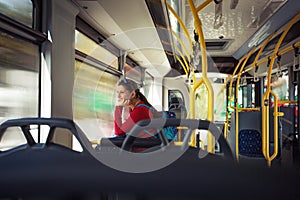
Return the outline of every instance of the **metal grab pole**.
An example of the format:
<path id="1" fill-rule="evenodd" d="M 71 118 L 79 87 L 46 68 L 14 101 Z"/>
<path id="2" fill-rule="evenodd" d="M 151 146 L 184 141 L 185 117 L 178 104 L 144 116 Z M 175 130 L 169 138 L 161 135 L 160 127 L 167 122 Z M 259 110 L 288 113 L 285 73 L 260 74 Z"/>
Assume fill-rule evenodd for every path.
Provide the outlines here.
<path id="1" fill-rule="evenodd" d="M 167 3 L 166 4 L 168 8 L 178 21 L 182 28 L 185 34 L 186 35 L 190 45 L 190 51 L 193 52 L 192 43 L 192 41 L 189 34 L 187 29 L 184 24 L 180 18 L 171 6 Z M 181 60 L 176 54 L 175 56 L 176 58 L 179 62 L 183 68 L 187 76 L 189 72 L 190 71 L 189 66 L 185 58 L 182 53 L 179 49 L 180 48 L 176 48 L 177 51 L 180 55 L 184 61 L 184 64 Z M 183 48 L 186 54 L 187 54 L 187 50 L 178 36 L 173 30 L 171 30 L 172 32 L 175 36 Z M 191 56 L 187 55 L 189 61 L 190 61 L 190 57 Z"/>
<path id="2" fill-rule="evenodd" d="M 244 55 L 239 61 L 235 69 L 234 70 L 234 71 L 231 77 L 229 88 L 229 97 L 233 96 L 232 95 L 232 91 L 233 81 L 235 77 L 237 71 L 242 63 L 246 57 L 246 55 Z M 229 99 L 229 106 L 227 107 L 232 108 L 233 108 L 231 105 L 232 101 L 231 100 L 233 99 Z"/>
<path id="3" fill-rule="evenodd" d="M 231 77 L 229 87 L 228 91 L 229 89 L 228 101 L 226 107 L 227 105 L 226 110 L 226 117 L 225 128 L 224 132 L 226 133 L 226 138 L 228 137 L 228 133 L 229 121 L 229 111 L 230 107 L 232 110 L 231 102 L 232 104 L 232 88 L 234 77 L 240 65 L 245 58 L 245 56 L 243 56 L 239 61 L 234 71 L 232 76 Z"/>
<path id="4" fill-rule="evenodd" d="M 175 46 L 175 49 L 179 54 L 183 60 L 185 65 L 182 65 L 182 67 L 183 67 L 186 74 L 187 75 L 190 70 L 189 65 L 184 56 L 178 47 Z M 176 54 L 177 61 L 178 60 L 180 60 Z"/>
<path id="5" fill-rule="evenodd" d="M 184 51 L 186 56 L 187 56 L 189 63 L 191 59 L 190 60 L 190 56 L 189 53 L 184 44 L 180 38 L 176 33 L 174 30 L 171 30 L 173 35 L 175 36 L 177 40 L 180 44 Z"/>
<path id="6" fill-rule="evenodd" d="M 247 55 L 239 71 L 236 84 L 235 87 L 235 99 L 236 97 L 235 106 L 235 123 L 235 130 L 236 138 L 235 136 L 236 141 L 235 142 L 236 146 L 235 148 L 237 162 L 239 159 L 239 147 L 238 149 L 239 143 L 239 133 L 238 129 L 239 125 L 238 106 L 238 93 L 239 83 L 241 76 L 243 70 L 248 60 L 253 53 L 256 49 L 257 48 L 253 48 Z"/>
<path id="7" fill-rule="evenodd" d="M 247 72 L 255 68 L 257 67 L 255 66 L 258 66 L 269 61 L 269 59 L 274 58 L 272 57 L 277 58 L 279 56 L 280 56 L 292 50 L 294 50 L 294 47 L 300 47 L 300 42 L 295 43 L 294 45 L 290 45 L 290 46 L 280 51 L 275 55 L 271 55 L 270 57 L 267 57 L 263 59 L 256 63 L 256 65 L 253 65 L 245 70 L 244 72 Z"/>
<path id="8" fill-rule="evenodd" d="M 190 51 L 193 52 L 193 48 L 191 47 L 193 47 L 191 38 L 190 37 L 190 36 L 186 27 L 180 18 L 171 6 L 167 3 L 166 4 L 168 8 L 172 13 L 178 21 L 181 27 L 182 27 L 185 34 L 186 35 L 190 45 Z"/>
<path id="9" fill-rule="evenodd" d="M 262 145 L 263 153 L 267 161 L 269 167 L 270 165 L 271 167 L 271 162 L 277 155 L 278 151 L 275 151 L 278 149 L 278 128 L 275 129 L 275 124 L 278 125 L 278 116 L 281 116 L 281 113 L 278 112 L 277 103 L 277 97 L 273 91 L 271 89 L 271 75 L 273 66 L 279 50 L 279 48 L 283 40 L 290 29 L 300 16 L 299 12 L 291 21 L 284 31 L 281 35 L 276 45 L 274 50 L 273 55 L 270 59 L 269 69 L 268 72 L 267 89 L 263 96 L 263 100 L 262 119 Z M 274 153 L 270 156 L 269 153 L 269 101 L 270 95 L 271 93 L 274 97 L 274 137 L 276 136 L 277 138 L 274 138 L 274 149 Z"/>
<path id="10" fill-rule="evenodd" d="M 255 52 L 256 48 L 253 48 L 248 54 L 243 63 L 238 74 L 236 86 L 235 93 L 236 100 L 235 103 L 235 132 L 236 136 L 235 137 L 236 140 L 235 145 L 236 143 L 235 149 L 236 155 L 236 159 L 239 160 L 239 114 L 238 116 L 239 111 L 244 110 L 258 110 L 253 108 L 249 109 L 244 109 L 238 108 L 238 94 L 239 82 L 244 69 L 245 65 L 252 54 Z M 273 36 L 273 34 L 271 34 L 263 44 L 260 49 L 255 59 L 254 64 L 256 63 L 261 53 L 270 40 Z M 259 108 L 258 109 L 259 111 Z"/>
<path id="11" fill-rule="evenodd" d="M 250 67 L 243 71 L 243 73 L 250 71 L 249 69 L 251 69 L 255 68 L 259 66 L 257 63 L 258 60 L 262 52 L 268 43 L 275 33 L 275 32 L 271 34 L 265 41 L 261 47 L 253 63 Z M 233 73 L 232 78 L 230 81 L 229 97 L 230 96 L 231 98 L 232 92 L 232 88 L 233 80 L 239 67 L 242 62 L 246 57 L 248 55 L 244 55 L 239 61 L 239 62 Z M 233 108 L 231 106 L 231 102 L 230 100 L 229 105 L 230 103 L 229 108 Z"/>
<path id="12" fill-rule="evenodd" d="M 212 2 L 212 0 L 208 0 L 201 5 L 198 9 L 199 10 L 196 9 L 193 1 L 192 0 L 188 0 L 189 5 L 193 15 L 194 21 L 195 31 L 198 36 L 199 36 L 200 42 L 201 51 L 202 63 L 202 81 L 200 78 L 199 82 L 204 83 L 206 87 L 208 94 L 208 111 L 207 120 L 214 122 L 214 110 L 213 105 L 214 101 L 213 90 L 212 86 L 208 78 L 207 77 L 207 68 L 208 70 L 207 63 L 206 46 L 201 22 L 198 15 L 198 11 L 199 11 L 210 3 Z M 209 132 L 208 137 L 208 144 L 207 151 L 211 153 L 214 153 L 214 137 Z M 191 113 L 191 117 L 194 117 L 195 110 L 194 108 L 194 104 L 192 104 L 190 109 Z M 192 91 L 190 97 L 195 99 L 195 95 L 192 96 L 192 94 L 195 94 L 195 89 L 196 91 L 197 87 L 192 87 L 193 93 Z M 200 86 L 201 84 L 196 83 L 195 85 Z M 195 139 L 195 136 L 191 138 Z M 191 103 L 195 103 L 193 102 L 191 101 Z"/>

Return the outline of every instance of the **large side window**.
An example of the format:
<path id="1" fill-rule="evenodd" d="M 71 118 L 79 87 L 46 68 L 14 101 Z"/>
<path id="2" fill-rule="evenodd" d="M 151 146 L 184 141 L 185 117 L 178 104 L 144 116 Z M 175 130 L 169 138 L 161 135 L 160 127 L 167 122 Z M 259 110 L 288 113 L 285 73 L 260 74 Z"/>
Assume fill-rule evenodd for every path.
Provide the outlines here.
<path id="1" fill-rule="evenodd" d="M 32 25 L 41 20 L 37 16 L 33 18 L 34 13 L 41 11 L 41 5 L 36 4 L 35 7 L 32 0 L 0 0 L 0 22 L 5 25 L 0 28 L 0 122 L 13 118 L 26 117 L 39 117 L 39 113 L 40 77 L 40 45 L 42 41 L 42 37 L 46 37 Z M 27 38 L 29 31 L 31 36 Z"/>
<path id="2" fill-rule="evenodd" d="M 38 107 L 39 103 L 38 99 L 39 95 L 39 46 L 23 40 L 4 32 L 0 31 L 0 116 L 2 121 L 9 118 L 26 117 L 38 117 Z"/>
<path id="3" fill-rule="evenodd" d="M 42 34 L 36 25 L 37 23 L 41 22 L 41 15 L 36 15 L 34 14 L 41 11 L 41 3 L 33 4 L 37 1 L 29 0 L 0 0 L 0 24 L 2 24 L 0 28 L 0 123 L 9 119 L 25 117 L 39 117 L 40 99 L 40 72 L 41 66 L 40 57 L 41 53 L 40 48 L 41 43 L 46 39 L 46 35 Z M 10 148 L 19 144 L 23 137 L 19 134 L 11 134 L 10 142 L 6 144 L 5 148 Z M 2 147 L 3 143 L 0 144 L 0 150 Z M 39 138 L 34 136 L 34 139 Z"/>
<path id="4" fill-rule="evenodd" d="M 143 90 L 144 95 L 145 95 L 149 102 L 153 102 L 153 90 L 152 92 L 153 86 L 153 77 L 147 73 L 145 73 L 144 85 Z"/>
<path id="5" fill-rule="evenodd" d="M 102 47 L 91 39 L 76 29 L 75 40 L 76 57 L 75 66 L 75 78 L 73 94 L 73 117 L 76 122 L 83 130 L 87 136 L 91 141 L 100 139 L 103 137 L 108 137 L 112 136 L 113 122 L 113 112 L 115 104 L 114 100 L 115 98 L 115 87 L 121 73 L 117 71 L 118 67 L 118 57 Z"/>

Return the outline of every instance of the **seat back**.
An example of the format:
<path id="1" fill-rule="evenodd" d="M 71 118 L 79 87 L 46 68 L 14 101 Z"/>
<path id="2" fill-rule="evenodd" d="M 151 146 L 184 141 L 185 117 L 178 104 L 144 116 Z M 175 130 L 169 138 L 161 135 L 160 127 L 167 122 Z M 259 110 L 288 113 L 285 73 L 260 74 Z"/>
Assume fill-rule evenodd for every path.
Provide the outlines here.
<path id="1" fill-rule="evenodd" d="M 262 154 L 262 116 L 261 111 L 254 111 L 250 112 L 238 112 L 239 118 L 238 137 L 239 145 L 238 143 L 239 149 L 239 154 L 248 157 L 263 157 Z M 231 127 L 230 132 L 228 136 L 228 142 L 235 155 L 236 138 L 235 125 L 236 122 L 235 117 L 234 111 L 231 116 Z M 270 115 L 269 134 L 270 150 L 270 154 L 273 154 L 274 150 L 274 134 L 273 136 L 274 130 L 273 125 L 274 125 L 272 113 L 273 115 L 273 108 L 270 108 Z M 278 157 L 280 157 L 281 149 L 281 124 L 279 120 L 278 127 L 278 143 L 279 147 L 278 152 Z"/>
<path id="2" fill-rule="evenodd" d="M 183 98 L 175 97 L 177 98 L 172 98 L 171 100 L 171 104 L 169 108 L 169 111 L 171 111 L 175 113 L 176 114 L 176 118 L 185 119 L 187 115 L 187 111 L 182 99 Z"/>
<path id="3" fill-rule="evenodd" d="M 238 113 L 239 117 L 239 126 L 238 131 L 239 133 L 243 132 L 245 135 L 242 139 L 244 139 L 246 144 L 247 143 L 245 138 L 251 139 L 250 135 L 253 133 L 257 133 L 255 132 L 261 133 L 262 128 L 261 119 L 261 112 L 259 111 L 254 111 L 252 112 L 240 112 Z M 233 112 L 231 116 L 231 119 L 230 132 L 228 135 L 228 142 L 234 154 L 235 154 L 236 147 L 236 137 L 235 126 L 236 122 L 235 117 L 235 113 Z M 241 145 L 241 143 L 239 140 L 239 150 L 243 149 Z M 248 131 L 243 131 L 243 130 L 247 130 Z M 240 137 L 238 138 L 241 139 Z"/>
<path id="4" fill-rule="evenodd" d="M 253 157 L 263 157 L 262 148 L 262 137 L 261 133 L 257 130 L 253 129 L 244 129 L 239 131 L 239 154 L 244 156 Z"/>

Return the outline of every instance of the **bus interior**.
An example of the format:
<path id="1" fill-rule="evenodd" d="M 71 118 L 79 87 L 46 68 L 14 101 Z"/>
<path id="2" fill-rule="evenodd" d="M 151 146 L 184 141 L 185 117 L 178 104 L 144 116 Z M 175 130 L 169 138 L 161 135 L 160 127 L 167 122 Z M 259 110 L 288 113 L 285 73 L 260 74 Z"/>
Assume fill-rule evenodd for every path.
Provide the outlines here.
<path id="1" fill-rule="evenodd" d="M 0 157 L 0 199 L 200 199 L 230 198 L 235 199 L 298 199 L 300 194 L 298 187 L 300 176 L 300 118 L 298 114 L 299 107 L 300 61 L 300 0 L 254 0 L 250 1 L 228 0 L 49 0 L 0 0 Z M 123 79 L 134 80 L 152 105 L 160 112 L 171 111 L 176 119 L 159 118 L 138 122 L 124 138 L 113 137 L 114 122 L 113 115 L 116 102 L 116 84 Z M 152 140 L 136 137 L 139 133 L 149 127 L 156 130 L 158 137 Z M 176 138 L 169 140 L 164 134 L 167 127 L 176 127 Z M 135 152 L 139 147 L 143 151 Z"/>

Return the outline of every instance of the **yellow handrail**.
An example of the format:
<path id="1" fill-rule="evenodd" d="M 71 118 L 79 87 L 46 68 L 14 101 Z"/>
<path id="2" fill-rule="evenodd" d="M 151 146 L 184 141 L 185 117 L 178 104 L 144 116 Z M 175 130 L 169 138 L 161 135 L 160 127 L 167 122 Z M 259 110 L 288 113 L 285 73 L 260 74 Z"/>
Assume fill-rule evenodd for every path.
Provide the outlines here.
<path id="1" fill-rule="evenodd" d="M 224 130 L 224 134 L 225 138 L 228 138 L 228 132 L 229 122 L 228 109 L 231 108 L 232 108 L 231 105 L 232 86 L 234 77 L 239 66 L 246 57 L 245 56 L 241 58 L 237 66 L 234 71 L 231 81 L 230 80 L 229 95 L 230 99 L 229 100 L 229 105 L 227 105 L 226 114 L 226 118 Z M 252 66 L 257 67 L 257 64 L 256 64 L 262 52 L 271 39 L 275 33 L 272 33 L 265 41 L 262 45 L 258 53 L 255 58 L 254 62 L 253 62 Z M 260 110 L 260 108 L 254 108 L 250 110 Z M 243 111 L 245 109 L 238 108 L 239 111 Z M 244 71 L 241 73 L 245 73 Z M 248 108 L 247 110 L 249 110 Z"/>
<path id="2" fill-rule="evenodd" d="M 257 62 L 262 52 L 268 43 L 269 43 L 270 39 L 274 36 L 275 32 L 271 34 L 264 42 L 260 48 L 259 52 L 258 53 L 255 58 L 254 62 L 253 63 L 250 67 L 246 69 L 241 73 L 244 73 L 250 71 L 249 68 L 251 69 L 258 67 L 260 65 Z M 246 57 L 246 55 L 242 57 L 239 62 L 233 73 L 232 78 L 230 83 L 230 87 L 232 87 L 232 84 L 233 80 L 235 77 L 236 72 L 239 67 L 239 66 L 241 63 Z M 231 92 L 231 90 L 229 91 Z M 231 93 L 229 94 L 231 95 Z"/>
<path id="3" fill-rule="evenodd" d="M 177 55 L 175 54 L 176 59 L 177 59 L 183 68 L 187 76 L 188 72 L 186 68 L 185 65 Z"/>
<path id="4" fill-rule="evenodd" d="M 190 49 L 192 53 L 193 51 L 193 46 L 192 41 L 189 34 L 187 29 L 186 27 L 180 18 L 171 6 L 167 3 L 166 4 L 168 8 L 172 13 L 178 21 L 184 32 L 187 37 L 188 41 L 190 45 Z"/>
<path id="5" fill-rule="evenodd" d="M 260 111 L 260 108 L 238 108 L 238 111 Z"/>
<path id="6" fill-rule="evenodd" d="M 186 56 L 187 56 L 189 63 L 190 61 L 190 56 L 185 46 L 180 38 L 176 33 L 174 30 L 171 30 L 173 35 L 175 36 L 177 40 L 180 44 L 184 51 Z"/>
<path id="7" fill-rule="evenodd" d="M 274 50 L 273 55 L 270 59 L 270 62 L 268 72 L 267 89 L 263 96 L 262 117 L 262 146 L 263 154 L 265 157 L 267 161 L 268 166 L 271 166 L 271 161 L 277 156 L 278 150 L 278 116 L 281 116 L 282 114 L 278 112 L 278 102 L 276 94 L 271 90 L 271 75 L 273 66 L 278 52 L 281 44 L 286 35 L 290 29 L 300 16 L 299 12 L 291 21 L 284 31 L 281 35 L 276 45 Z M 269 152 L 269 102 L 270 94 L 273 95 L 274 99 L 274 151 L 272 155 L 270 157 Z"/>
<path id="8" fill-rule="evenodd" d="M 176 45 L 175 48 L 175 49 L 179 54 L 183 60 L 185 65 L 185 69 L 184 69 L 187 75 L 189 71 L 189 65 L 184 56 L 180 50 Z"/>
<path id="9" fill-rule="evenodd" d="M 196 11 L 197 13 L 211 3 L 213 0 L 208 0 L 206 1 L 202 4 L 196 8 Z"/>
<path id="10" fill-rule="evenodd" d="M 236 150 L 235 152 L 236 154 L 236 159 L 239 160 L 239 133 L 238 129 L 239 125 L 238 106 L 238 93 L 239 83 L 241 76 L 243 70 L 248 60 L 253 53 L 256 49 L 255 46 L 247 55 L 239 71 L 238 76 L 236 83 L 235 90 L 235 99 L 236 97 L 235 106 L 235 130 L 236 138 L 235 136 L 236 143 L 235 141 L 236 147 L 235 146 Z"/>
<path id="11" fill-rule="evenodd" d="M 275 32 L 271 34 L 265 41 L 262 45 L 253 63 L 251 68 L 254 68 L 260 65 L 257 64 L 257 62 L 262 52 L 268 43 L 275 33 Z M 235 77 L 237 71 L 239 67 L 242 62 L 246 57 L 248 55 L 244 55 L 239 61 L 239 63 L 238 63 L 236 68 L 235 69 L 232 76 L 230 77 L 232 77 L 230 81 L 229 93 L 229 97 L 231 97 L 232 93 L 232 87 L 233 81 Z M 245 73 L 248 69 L 249 72 L 248 67 L 246 70 L 241 73 Z M 231 107 L 231 102 L 229 102 L 229 106 Z"/>
<path id="12" fill-rule="evenodd" d="M 213 103 L 214 99 L 213 94 L 213 89 L 211 84 L 208 78 L 207 77 L 207 68 L 208 70 L 207 64 L 206 45 L 204 40 L 204 36 L 202 28 L 202 25 L 198 15 L 198 11 L 199 11 L 210 3 L 212 2 L 212 0 L 208 0 L 201 5 L 198 10 L 196 9 L 193 1 L 192 0 L 188 0 L 189 5 L 193 15 L 194 21 L 195 31 L 198 36 L 199 36 L 201 52 L 202 64 L 202 77 L 195 85 L 191 87 L 190 98 L 190 99 L 194 99 L 195 97 L 195 91 L 203 82 L 206 87 L 208 94 L 208 111 L 207 120 L 212 121 L 214 120 L 213 115 L 214 114 Z M 208 137 L 207 151 L 211 153 L 214 153 L 214 137 L 209 132 Z M 194 100 L 190 100 L 191 105 L 190 106 L 190 117 L 193 118 L 195 117 L 195 110 L 194 106 L 195 104 Z M 195 136 L 194 132 L 191 143 L 192 146 L 196 146 Z M 191 74 L 194 75 L 194 73 Z"/>
<path id="13" fill-rule="evenodd" d="M 230 97 L 228 104 L 230 104 L 226 106 L 229 108 L 234 108 L 231 106 L 232 100 L 232 88 L 233 82 L 235 75 L 241 64 L 246 57 L 246 55 L 242 57 L 239 61 L 236 67 L 237 68 L 235 68 L 230 80 L 229 91 L 229 99 Z"/>
<path id="14" fill-rule="evenodd" d="M 265 157 L 267 161 L 268 166 L 271 166 L 271 161 L 277 156 L 278 152 L 278 120 L 277 120 L 279 116 L 283 116 L 284 115 L 282 112 L 278 112 L 278 99 L 275 93 L 271 90 L 270 90 L 269 94 L 273 95 L 274 99 L 274 111 L 273 115 L 274 121 L 274 127 L 273 125 L 274 131 L 274 151 L 272 155 L 270 157 L 269 134 L 269 110 L 267 110 L 267 114 L 264 114 L 266 111 L 266 109 L 263 110 L 263 118 L 264 119 L 261 119 L 266 121 L 266 123 L 263 123 L 262 145 L 263 154 Z"/>
<path id="15" fill-rule="evenodd" d="M 238 108 L 238 103 L 237 98 L 238 100 L 238 94 L 239 82 L 245 66 L 247 62 L 251 55 L 255 52 L 256 48 L 253 48 L 247 55 L 247 57 L 245 58 L 243 63 L 239 71 L 236 84 L 235 95 L 236 100 L 235 103 L 235 132 L 236 136 L 235 137 L 236 141 L 235 145 L 236 143 L 235 149 L 236 147 L 236 159 L 239 160 L 239 114 L 238 116 L 239 111 L 252 110 L 258 110 L 256 109 L 246 109 Z M 261 53 L 270 40 L 273 36 L 273 34 L 271 34 L 266 40 L 261 47 L 255 59 L 254 64 L 256 63 Z"/>
<path id="16" fill-rule="evenodd" d="M 278 104 L 296 104 L 299 103 L 295 100 L 278 100 Z"/>
<path id="17" fill-rule="evenodd" d="M 262 53 L 266 46 L 269 42 L 272 37 L 274 36 L 275 32 L 271 34 L 265 41 L 261 47 L 258 53 L 255 58 L 254 63 L 253 61 L 252 67 L 255 68 L 259 66 L 258 64 L 257 66 L 257 62 L 260 57 L 261 53 Z M 242 72 L 245 73 L 245 72 L 246 71 Z"/>
<path id="18" fill-rule="evenodd" d="M 280 51 L 275 55 L 273 54 L 272 56 L 268 57 L 266 57 L 257 62 L 257 64 L 256 65 L 252 65 L 252 66 L 244 70 L 244 73 L 249 71 L 264 63 L 268 62 L 269 60 L 273 58 L 275 59 L 279 56 L 283 55 L 288 52 L 294 49 L 295 46 L 296 47 L 300 47 L 300 42 L 298 42 L 294 44 L 294 46 L 293 48 L 293 45 L 291 45 L 284 49 Z"/>

